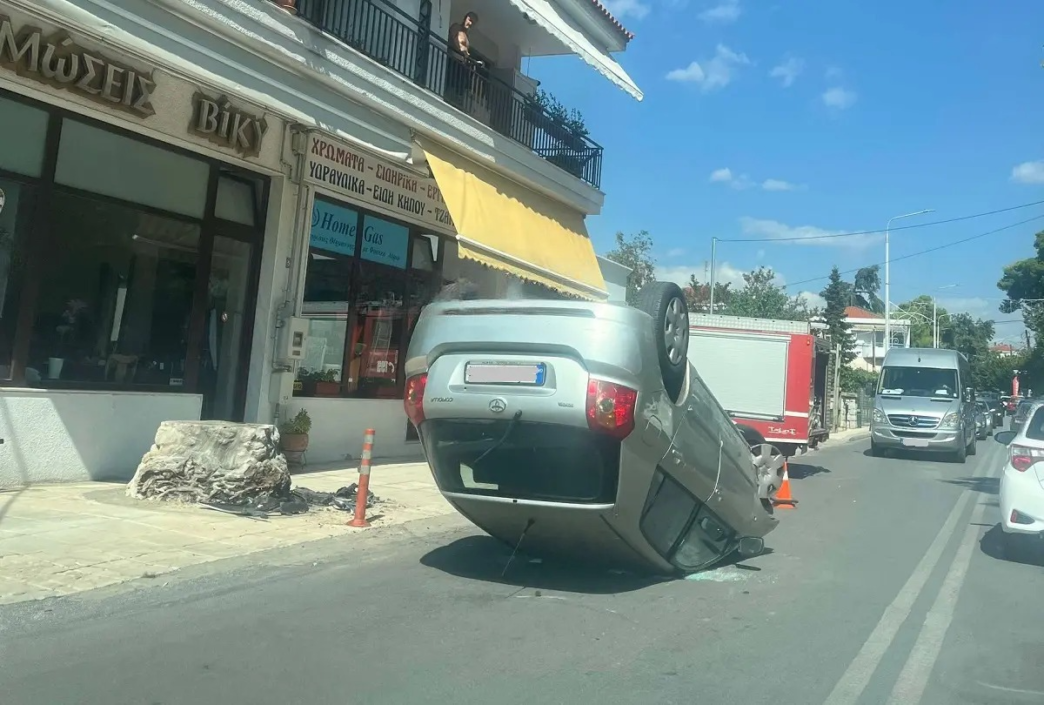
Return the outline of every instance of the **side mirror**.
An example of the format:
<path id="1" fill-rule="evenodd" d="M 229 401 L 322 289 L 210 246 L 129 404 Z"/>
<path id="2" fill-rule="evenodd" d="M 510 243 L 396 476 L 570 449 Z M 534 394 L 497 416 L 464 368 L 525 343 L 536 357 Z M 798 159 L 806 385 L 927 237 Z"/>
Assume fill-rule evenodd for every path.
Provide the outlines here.
<path id="1" fill-rule="evenodd" d="M 764 539 L 753 537 L 744 537 L 740 539 L 737 550 L 740 555 L 745 558 L 754 557 L 759 555 L 764 552 L 765 546 Z"/>
<path id="2" fill-rule="evenodd" d="M 1008 445 L 1013 441 L 1017 434 L 1017 431 L 1002 431 L 994 433 L 994 440 L 1004 445 Z"/>

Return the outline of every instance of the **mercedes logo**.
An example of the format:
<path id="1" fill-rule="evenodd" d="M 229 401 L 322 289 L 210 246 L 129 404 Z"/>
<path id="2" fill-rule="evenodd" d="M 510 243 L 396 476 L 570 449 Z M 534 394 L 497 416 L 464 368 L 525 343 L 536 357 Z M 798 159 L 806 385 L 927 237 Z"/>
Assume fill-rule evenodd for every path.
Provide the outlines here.
<path id="1" fill-rule="evenodd" d="M 507 408 L 507 401 L 501 398 L 496 398 L 490 401 L 489 406 L 490 411 L 496 414 L 504 412 Z"/>

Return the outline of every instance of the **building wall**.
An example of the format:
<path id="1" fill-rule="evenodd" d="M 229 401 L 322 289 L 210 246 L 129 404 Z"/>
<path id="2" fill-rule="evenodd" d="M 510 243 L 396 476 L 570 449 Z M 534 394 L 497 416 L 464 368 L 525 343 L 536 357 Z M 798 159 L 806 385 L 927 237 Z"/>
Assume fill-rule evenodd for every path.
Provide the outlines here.
<path id="1" fill-rule="evenodd" d="M 170 420 L 199 419 L 202 397 L 194 394 L 153 394 L 126 392 L 45 391 L 41 390 L 0 388 L 0 437 L 5 441 L 0 447 L 0 487 L 14 487 L 43 482 L 106 480 L 126 481 L 131 478 L 141 459 L 151 446 L 160 422 Z"/>

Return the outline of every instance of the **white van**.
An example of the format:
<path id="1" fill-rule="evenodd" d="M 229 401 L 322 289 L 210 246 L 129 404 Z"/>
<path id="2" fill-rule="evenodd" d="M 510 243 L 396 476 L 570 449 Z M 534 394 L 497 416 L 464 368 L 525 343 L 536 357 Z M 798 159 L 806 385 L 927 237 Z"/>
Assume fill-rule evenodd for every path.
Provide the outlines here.
<path id="1" fill-rule="evenodd" d="M 947 453 L 960 463 L 976 451 L 975 397 L 968 360 L 963 354 L 953 350 L 923 348 L 893 348 L 887 352 L 878 384 L 871 424 L 871 451 L 874 456 L 883 455 L 885 451 L 906 449 Z"/>

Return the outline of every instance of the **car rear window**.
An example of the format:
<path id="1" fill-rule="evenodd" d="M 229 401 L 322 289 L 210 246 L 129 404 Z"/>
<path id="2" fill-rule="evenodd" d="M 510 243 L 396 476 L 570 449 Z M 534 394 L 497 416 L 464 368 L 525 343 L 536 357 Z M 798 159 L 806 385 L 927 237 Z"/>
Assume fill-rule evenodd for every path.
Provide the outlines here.
<path id="1" fill-rule="evenodd" d="M 441 491 L 508 498 L 574 503 L 610 504 L 615 502 L 619 476 L 620 442 L 585 429 L 520 421 L 511 426 L 512 421 L 430 420 L 424 424 L 425 449 L 434 469 L 437 482 Z"/>
<path id="2" fill-rule="evenodd" d="M 1027 423 L 1025 429 L 1025 435 L 1028 439 L 1040 441 L 1044 441 L 1044 406 L 1039 406 Z"/>

